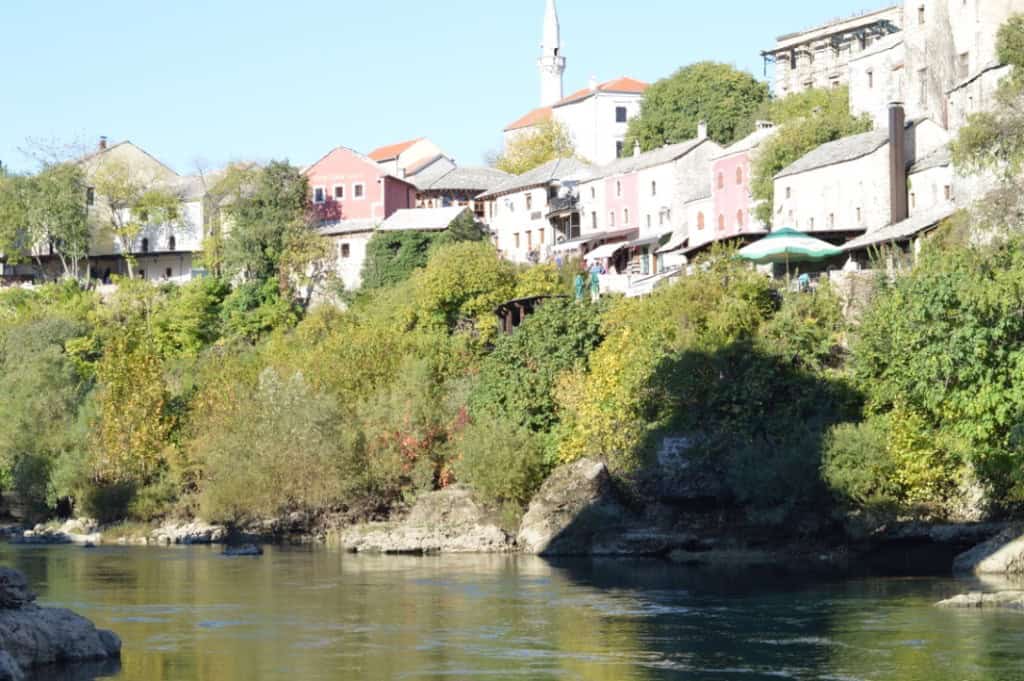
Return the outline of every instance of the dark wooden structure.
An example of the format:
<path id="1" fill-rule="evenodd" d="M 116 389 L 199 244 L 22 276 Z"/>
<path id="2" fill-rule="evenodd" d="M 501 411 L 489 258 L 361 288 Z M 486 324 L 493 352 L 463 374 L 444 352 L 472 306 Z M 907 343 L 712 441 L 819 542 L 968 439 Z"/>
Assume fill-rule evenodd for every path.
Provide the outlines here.
<path id="1" fill-rule="evenodd" d="M 523 322 L 530 315 L 544 302 L 551 299 L 566 298 L 566 296 L 535 296 L 505 302 L 496 309 L 495 313 L 498 318 L 500 333 L 507 335 L 512 334 Z"/>

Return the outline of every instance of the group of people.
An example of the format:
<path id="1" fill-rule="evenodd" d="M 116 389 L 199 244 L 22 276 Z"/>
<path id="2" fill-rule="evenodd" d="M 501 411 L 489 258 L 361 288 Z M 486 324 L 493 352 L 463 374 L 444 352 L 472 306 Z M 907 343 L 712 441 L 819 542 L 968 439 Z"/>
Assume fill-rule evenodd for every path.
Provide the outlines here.
<path id="1" fill-rule="evenodd" d="M 583 302 L 588 286 L 590 291 L 591 300 L 596 303 L 600 298 L 600 277 L 606 273 L 606 270 L 600 262 L 594 261 L 588 269 L 585 262 L 581 262 L 579 270 L 575 278 L 575 293 L 577 302 Z"/>

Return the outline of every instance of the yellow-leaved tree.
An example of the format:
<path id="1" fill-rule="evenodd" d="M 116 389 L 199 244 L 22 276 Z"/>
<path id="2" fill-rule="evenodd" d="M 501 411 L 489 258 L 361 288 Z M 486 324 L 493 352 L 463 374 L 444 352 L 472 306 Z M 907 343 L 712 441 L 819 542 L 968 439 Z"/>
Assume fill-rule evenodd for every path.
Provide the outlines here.
<path id="1" fill-rule="evenodd" d="M 506 146 L 505 151 L 496 158 L 493 165 L 498 169 L 511 174 L 520 175 L 558 158 L 571 158 L 576 156 L 575 147 L 567 128 L 561 123 L 553 119 L 549 119 L 522 133 Z"/>

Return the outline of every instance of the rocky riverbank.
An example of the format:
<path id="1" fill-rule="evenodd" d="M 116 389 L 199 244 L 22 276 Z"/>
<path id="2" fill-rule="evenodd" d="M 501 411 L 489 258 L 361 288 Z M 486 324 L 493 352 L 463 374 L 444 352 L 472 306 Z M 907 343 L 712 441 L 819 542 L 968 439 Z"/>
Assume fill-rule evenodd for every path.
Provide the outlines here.
<path id="1" fill-rule="evenodd" d="M 119 659 L 122 641 L 112 632 L 98 629 L 86 619 L 66 609 L 44 608 L 35 604 L 36 597 L 23 574 L 8 568 L 0 568 L 0 681 L 23 681 L 32 670 L 40 667 Z"/>

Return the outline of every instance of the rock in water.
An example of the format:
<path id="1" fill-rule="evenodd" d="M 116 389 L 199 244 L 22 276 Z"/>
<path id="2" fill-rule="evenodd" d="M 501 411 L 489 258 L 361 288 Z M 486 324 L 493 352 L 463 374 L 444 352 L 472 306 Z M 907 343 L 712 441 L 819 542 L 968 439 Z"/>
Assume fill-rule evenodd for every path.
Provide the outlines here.
<path id="1" fill-rule="evenodd" d="M 958 556 L 954 562 L 954 573 L 961 575 L 1024 575 L 1024 528 L 1014 527 L 1006 530 L 989 540 Z"/>
<path id="2" fill-rule="evenodd" d="M 531 504 L 521 523 L 517 542 L 525 553 L 543 555 L 587 555 L 593 552 L 596 539 L 611 527 L 622 524 L 628 514 L 614 498 L 610 474 L 605 464 L 589 459 L 583 459 L 556 469 L 543 485 Z"/>
<path id="3" fill-rule="evenodd" d="M 223 556 L 231 557 L 262 556 L 264 552 L 260 546 L 253 544 L 244 544 L 246 545 L 230 546 L 226 546 L 223 551 Z"/>
<path id="4" fill-rule="evenodd" d="M 34 604 L 35 596 L 30 590 L 23 574 L 7 568 L 0 568 L 0 681 L 20 681 L 31 668 L 47 665 L 102 660 L 120 657 L 121 641 L 113 632 L 98 629 L 86 619 L 66 609 L 43 608 Z"/>
<path id="5" fill-rule="evenodd" d="M 1024 591 L 1006 591 L 993 593 L 972 593 L 960 595 L 938 603 L 937 606 L 943 608 L 974 609 L 993 609 L 991 608 L 1018 610 L 1024 611 Z"/>

